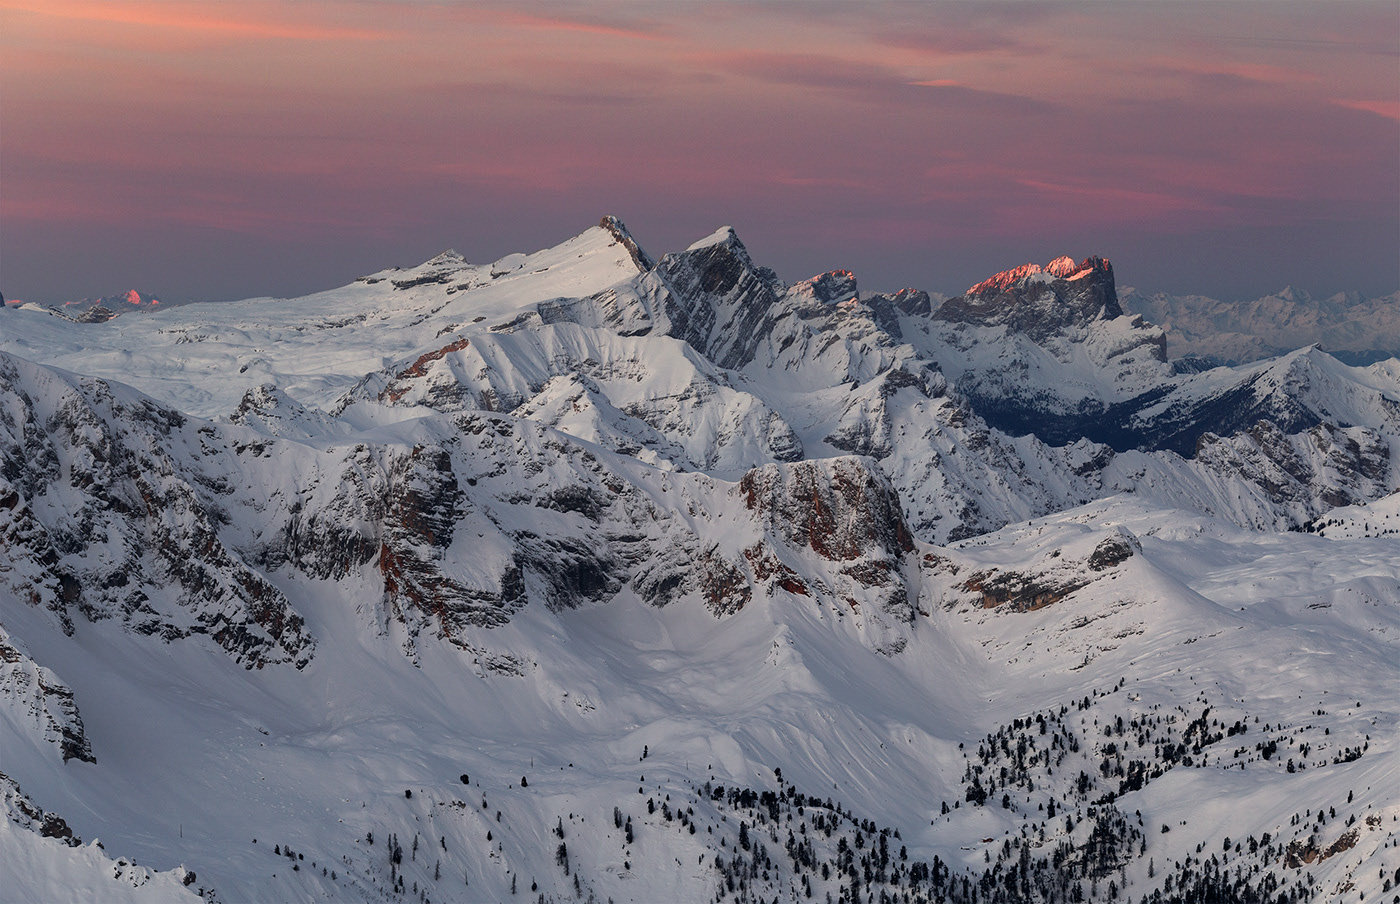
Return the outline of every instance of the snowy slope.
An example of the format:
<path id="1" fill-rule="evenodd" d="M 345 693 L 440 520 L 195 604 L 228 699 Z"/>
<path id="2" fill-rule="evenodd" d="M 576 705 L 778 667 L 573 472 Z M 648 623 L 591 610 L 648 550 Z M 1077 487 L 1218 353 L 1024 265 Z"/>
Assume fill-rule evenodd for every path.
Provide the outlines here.
<path id="1" fill-rule="evenodd" d="M 0 839 L 1 899 L 488 901 L 848 899 L 1069 901 L 1081 898 L 1378 900 L 1396 867 L 1400 540 L 1381 525 L 1398 485 L 1400 372 L 1388 363 L 1349 369 L 1314 348 L 1245 367 L 1178 375 L 1164 358 L 1160 331 L 1116 309 L 1111 266 L 1097 258 L 1010 270 L 941 305 L 918 293 L 864 298 L 843 270 L 789 286 L 755 263 L 729 228 L 657 260 L 611 217 L 561 246 L 478 266 L 453 253 L 308 298 L 181 306 L 155 315 L 78 324 L 32 308 L 0 312 L 0 738 L 8 808 Z M 1069 428 L 1095 420 L 1114 424 L 1116 446 Z M 1016 417 L 1054 428 L 1019 432 Z"/>
<path id="2" fill-rule="evenodd" d="M 325 408 L 363 376 L 430 344 L 444 329 L 480 323 L 483 329 L 508 321 L 543 299 L 591 295 L 638 273 L 629 253 L 606 229 L 594 228 L 559 246 L 532 255 L 516 254 L 487 265 L 470 265 L 450 251 L 416 268 L 380 271 L 348 286 L 298 299 L 255 299 L 234 303 L 203 303 L 180 306 L 155 317 L 120 317 L 104 323 L 76 325 L 42 310 L 9 310 L 2 330 L 3 350 L 77 372 L 125 382 L 188 413 L 207 417 L 232 412 L 246 390 L 270 381 L 307 405 Z"/>

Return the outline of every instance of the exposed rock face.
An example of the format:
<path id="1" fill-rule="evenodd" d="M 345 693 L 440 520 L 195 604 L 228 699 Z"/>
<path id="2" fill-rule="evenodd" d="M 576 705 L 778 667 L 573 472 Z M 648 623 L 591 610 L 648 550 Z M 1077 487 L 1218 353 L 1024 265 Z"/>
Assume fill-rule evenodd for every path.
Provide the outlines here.
<path id="1" fill-rule="evenodd" d="M 1048 581 L 1035 575 L 1011 571 L 1006 572 L 995 571 L 974 573 L 963 586 L 965 590 L 978 594 L 982 608 L 993 608 L 1005 605 L 1009 611 L 1024 613 L 1038 610 L 1061 600 L 1088 585 L 1089 581 L 1081 578 L 1073 578 L 1056 581 Z"/>
<path id="2" fill-rule="evenodd" d="M 1057 603 L 1098 581 L 1128 561 L 1140 548 L 1135 538 L 1120 531 L 1097 543 L 1088 555 L 1065 555 L 1058 549 L 1029 566 L 1013 568 L 994 568 L 975 571 L 960 583 L 959 590 L 973 595 L 977 605 L 984 609 L 1002 608 L 1006 611 L 1020 613 L 1032 612 Z M 944 557 L 935 556 L 926 562 L 934 571 L 954 575 L 960 570 L 955 563 Z"/>
<path id="3" fill-rule="evenodd" d="M 74 617 L 109 618 L 169 641 L 204 634 L 248 667 L 309 661 L 314 643 L 284 593 L 284 569 L 316 580 L 348 582 L 381 631 L 438 637 L 465 649 L 531 601 L 560 610 L 609 600 L 627 587 L 655 606 L 696 599 L 717 614 L 733 613 L 766 593 L 843 600 L 906 617 L 913 607 L 906 560 L 913 537 L 945 543 L 1154 481 L 1180 500 L 1252 524 L 1297 525 L 1334 505 L 1371 499 L 1391 488 L 1390 436 L 1400 432 L 1400 402 L 1388 395 L 1386 373 L 1361 379 L 1315 349 L 1232 375 L 1176 373 L 1164 360 L 1161 332 L 1122 312 L 1108 261 L 1064 258 L 1002 272 L 941 305 L 917 290 L 862 298 L 854 274 L 836 269 L 788 287 L 754 261 L 730 228 L 655 262 L 614 217 L 558 248 L 475 267 L 451 251 L 415 268 L 364 278 L 346 296 L 410 310 L 402 352 L 320 411 L 267 382 L 243 392 L 226 425 L 199 421 L 120 388 L 0 360 L 0 586 L 73 630 Z M 1036 607 L 1074 583 L 1058 580 L 1040 591 L 991 574 L 978 582 L 991 604 Z M 703 514 L 720 510 L 733 480 L 749 520 L 712 533 Z M 1084 575 L 1113 569 L 1130 553 L 1112 543 L 1078 559 Z M 367 309 L 308 321 L 329 335 L 390 311 Z"/>
<path id="4" fill-rule="evenodd" d="M 10 580 L 30 580 L 27 602 L 54 610 L 67 620 L 77 611 L 90 620 L 117 617 L 132 630 L 170 640 L 206 634 L 248 669 L 285 661 L 305 666 L 315 645 L 283 595 L 220 540 L 217 499 L 231 491 L 217 467 L 188 472 L 174 448 L 196 449 L 195 458 L 225 445 L 211 426 L 197 426 L 175 412 L 95 380 L 70 382 L 0 355 L 0 472 L 8 483 L 0 492 L 0 527 L 16 542 L 1 573 L 20 571 Z M 51 577 L 29 573 L 35 567 L 51 570 Z"/>
<path id="5" fill-rule="evenodd" d="M 1270 420 L 1261 420 L 1248 430 L 1227 439 L 1208 433 L 1201 437 L 1195 458 L 1219 474 L 1235 476 L 1263 489 L 1271 502 L 1291 513 L 1299 524 L 1335 507 L 1365 502 L 1385 494 L 1392 465 L 1390 444 L 1385 437 L 1370 428 L 1339 428 L 1320 424 L 1290 436 Z"/>
<path id="6" fill-rule="evenodd" d="M 800 283 L 792 288 L 808 293 L 812 299 L 822 304 L 833 305 L 860 301 L 855 274 L 847 270 L 833 270 Z"/>
<path id="7" fill-rule="evenodd" d="M 341 408 L 364 398 L 396 407 L 422 406 L 446 413 L 489 411 L 529 418 L 628 455 L 648 448 L 657 456 L 697 470 L 741 472 L 758 461 L 801 458 L 802 444 L 786 421 L 758 397 L 733 385 L 730 379 L 693 350 L 677 342 L 622 337 L 563 321 L 516 333 L 454 339 L 407 362 L 366 378 L 342 400 Z M 655 374 L 647 353 L 658 341 L 671 345 L 675 354 L 664 374 Z"/>
<path id="8" fill-rule="evenodd" d="M 772 534 L 786 544 L 838 565 L 833 569 L 838 592 L 850 602 L 874 593 L 882 610 L 909 621 L 914 615 L 902 569 L 904 557 L 915 548 L 894 490 L 869 459 L 848 457 L 783 465 L 770 465 L 748 472 L 737 486 L 747 508 L 756 513 Z M 761 550 L 748 554 L 757 574 L 788 583 L 795 593 L 807 590 L 798 576 L 769 561 Z"/>
<path id="9" fill-rule="evenodd" d="M 601 219 L 599 226 L 609 232 L 619 244 L 625 248 L 640 271 L 644 272 L 653 269 L 656 265 L 655 261 L 646 253 L 632 236 L 620 219 L 615 216 L 608 215 Z"/>
<path id="10" fill-rule="evenodd" d="M 230 423 L 249 428 L 263 435 L 304 440 L 316 436 L 335 435 L 339 430 L 333 419 L 323 412 L 311 410 L 272 384 L 265 383 L 247 390 L 236 409 L 229 416 Z M 259 439 L 250 439 L 247 446 L 256 452 L 265 447 Z"/>
<path id="11" fill-rule="evenodd" d="M 97 304 L 79 314 L 73 317 L 75 321 L 80 323 L 95 324 L 103 323 L 117 316 L 116 312 L 101 304 Z"/>
<path id="12" fill-rule="evenodd" d="M 58 747 L 64 761 L 76 759 L 86 762 L 96 762 L 70 688 L 49 669 L 35 663 L 0 626 L 0 704 L 9 709 L 13 722 L 28 727 L 43 740 Z"/>
<path id="13" fill-rule="evenodd" d="M 738 485 L 748 508 L 762 514 L 782 537 L 795 545 L 808 548 L 827 560 L 848 561 L 876 552 L 895 558 L 914 549 L 912 537 L 904 521 L 897 495 L 876 468 L 860 458 L 849 457 L 796 463 L 788 466 L 771 465 L 748 472 Z"/>
<path id="14" fill-rule="evenodd" d="M 6 479 L 0 477 L 0 547 L 7 552 L 6 561 L 0 561 L 0 588 L 14 599 L 35 607 L 43 607 L 49 610 L 60 624 L 66 634 L 72 634 L 74 626 L 68 609 L 80 599 L 81 587 L 75 574 L 61 563 L 61 558 L 52 538 L 20 494 Z"/>
<path id="15" fill-rule="evenodd" d="M 527 600 L 521 570 L 509 557 L 491 556 L 468 574 L 454 568 L 448 554 L 462 525 L 484 520 L 458 484 L 451 452 L 442 446 L 424 443 L 408 448 L 376 448 L 361 444 L 346 450 L 339 473 L 312 479 L 259 557 L 269 568 L 291 567 L 320 579 L 344 580 L 367 572 L 374 575 L 381 592 L 380 630 L 397 623 L 407 628 L 410 652 L 419 633 L 427 628 L 435 635 L 466 646 L 471 629 L 502 625 Z"/>
<path id="16" fill-rule="evenodd" d="M 1166 361 L 1164 331 L 1122 312 L 1110 263 L 1092 256 L 1079 263 L 1063 257 L 1042 268 L 1032 263 L 1000 273 L 941 305 L 928 320 L 928 340 L 908 329 L 913 320 L 904 316 L 901 329 L 928 355 L 946 362 L 956 390 L 991 427 L 1017 436 L 1031 434 L 1054 446 L 1087 439 L 1118 450 L 1167 450 L 1188 458 L 1195 455 L 1204 434 L 1234 435 L 1266 418 L 1289 436 L 1322 424 L 1400 423 L 1400 402 L 1364 386 L 1370 381 L 1342 373 L 1341 365 L 1316 349 L 1303 349 L 1272 362 L 1232 373 L 1206 372 L 1189 362 L 1177 367 Z"/>
<path id="17" fill-rule="evenodd" d="M 907 388 L 914 397 L 924 400 L 942 398 L 947 390 L 947 381 L 939 371 L 916 360 L 891 367 L 854 394 L 842 413 L 836 428 L 824 438 L 826 442 L 841 451 L 880 459 L 889 456 L 897 445 L 898 417 L 892 410 L 892 398 Z"/>
<path id="18" fill-rule="evenodd" d="M 1126 437 L 1121 419 L 1143 407 L 1150 392 L 1163 393 L 1172 373 L 1166 361 L 1163 332 L 1121 312 L 1111 265 L 1103 258 L 1091 257 L 1076 265 L 1062 257 L 1047 268 L 1029 264 L 1000 273 L 939 306 L 926 323 L 930 340 L 925 353 L 947 363 L 950 377 L 976 413 L 993 427 L 1014 435 L 1033 434 L 1049 444 L 1060 445 L 1086 438 L 1122 449 L 1134 446 L 1136 437 Z M 916 346 L 928 342 L 915 334 Z"/>
<path id="19" fill-rule="evenodd" d="M 656 264 L 613 217 L 560 247 L 475 267 L 454 253 L 296 302 L 206 306 L 169 331 L 83 327 L 32 311 L 6 312 L 0 345 L 40 348 L 56 330 L 208 345 L 100 348 L 94 368 L 128 353 L 132 375 L 210 421 L 116 385 L 0 355 L 0 622 L 0 670 L 0 751 L 83 831 L 114 825 L 168 862 L 195 851 L 236 900 L 275 898 L 280 887 L 338 899 L 405 883 L 382 843 L 436 825 L 444 874 L 469 877 L 473 895 L 505 901 L 516 875 L 542 878 L 541 897 L 595 896 L 697 898 L 763 857 L 734 838 L 805 806 L 812 840 L 771 883 L 737 890 L 787 898 L 813 874 L 810 854 L 838 866 L 826 892 L 846 883 L 837 840 L 884 849 L 885 835 L 854 815 L 902 795 L 969 785 L 958 820 L 1041 822 L 1039 802 L 1057 811 L 1029 876 L 1065 880 L 1060 860 L 1082 856 L 1084 885 L 1129 877 L 1141 899 L 1146 866 L 1125 867 L 1147 839 L 1104 801 L 1136 793 L 1174 767 L 1249 773 L 1265 785 L 1289 782 L 1272 753 L 1308 757 L 1295 716 L 1330 735 L 1298 781 L 1318 789 L 1325 762 L 1378 776 L 1391 750 L 1348 768 L 1386 707 L 1361 713 L 1368 672 L 1380 673 L 1399 575 L 1384 554 L 1400 519 L 1395 501 L 1335 516 L 1375 537 L 1348 543 L 1264 533 L 1396 490 L 1400 370 L 1345 370 L 1316 349 L 1258 367 L 1196 373 L 1162 361 L 1159 333 L 1119 311 L 1108 262 L 1063 258 L 998 274 L 936 313 L 927 293 L 861 296 L 854 275 L 838 269 L 786 287 L 752 261 L 728 229 Z M 660 813 L 638 816 L 645 840 L 639 870 L 598 869 L 585 843 L 562 874 L 530 827 L 600 824 L 608 818 L 554 792 L 582 787 L 604 809 L 639 785 L 617 761 L 647 752 Z M 1342 845 L 1297 827 L 1219 873 L 1227 882 L 1262 864 L 1313 864 Z M 223 864 L 251 827 L 264 842 L 308 847 L 299 873 Z M 171 816 L 196 789 L 235 817 L 174 838 Z M 1284 694 L 1256 693 L 1274 658 L 1296 654 L 1323 671 Z M 69 829 L 0 779 L 11 820 L 63 838 Z M 666 864 L 722 842 L 695 884 L 673 885 Z M 955 827 L 916 840 L 949 856 L 939 888 L 961 875 Z M 1155 863 L 1213 840 L 1173 829 Z M 1357 688 L 1356 707 L 1325 717 L 1328 685 Z M 934 888 L 902 864 L 877 885 Z M 1298 652 L 1287 619 L 1334 645 Z M 94 701 L 124 702 L 126 689 L 149 692 L 126 713 L 98 713 Z M 1339 875 L 1379 845 L 1327 863 Z M 438 853 L 411 867 L 420 889 Z M 147 727 L 161 743 L 117 743 Z M 1368 792 L 1349 809 L 1379 808 Z"/>
<path id="20" fill-rule="evenodd" d="M 1037 265 L 1030 264 L 1000 273 L 970 288 L 965 295 L 946 301 L 933 315 L 938 320 L 984 326 L 1004 326 L 1037 342 L 1043 342 L 1072 328 L 1081 328 L 1095 321 L 1108 321 L 1124 315 L 1119 303 L 1111 264 L 1103 258 L 1090 257 L 1071 270 L 1059 259 L 1044 271 Z M 1165 361 L 1165 347 L 1162 339 L 1156 347 L 1159 360 Z"/>
<path id="21" fill-rule="evenodd" d="M 505 623 L 511 613 L 526 603 L 519 567 L 509 565 L 499 576 L 499 582 L 474 587 L 454 577 L 443 566 L 461 515 L 462 494 L 455 477 L 451 455 L 444 448 L 418 445 L 403 456 L 390 457 L 385 468 L 383 510 L 375 532 L 379 539 L 373 565 L 382 581 L 384 616 L 407 626 L 414 637 L 424 626 L 431 626 L 437 635 L 465 646 L 469 627 L 495 627 Z"/>
<path id="22" fill-rule="evenodd" d="M 1119 415 L 1125 434 L 1152 448 L 1170 449 L 1188 457 L 1194 454 L 1202 437 L 1207 433 L 1223 436 L 1247 430 L 1263 419 L 1270 421 L 1285 434 L 1293 435 L 1325 423 L 1340 427 L 1363 423 L 1392 432 L 1400 430 L 1400 400 L 1379 388 L 1352 381 L 1349 369 L 1316 348 L 1308 348 L 1244 370 L 1238 378 L 1221 385 L 1208 374 L 1161 390 L 1136 410 L 1126 407 Z"/>
<path id="23" fill-rule="evenodd" d="M 717 616 L 730 615 L 739 611 L 752 599 L 752 588 L 747 577 L 741 569 L 721 555 L 715 547 L 703 552 L 697 562 L 697 575 L 704 601 L 708 609 Z"/>
<path id="24" fill-rule="evenodd" d="M 1354 847 L 1360 839 L 1360 828 L 1352 828 L 1342 833 L 1330 844 L 1321 847 L 1313 838 L 1304 843 L 1297 840 L 1290 841 L 1284 854 L 1284 865 L 1289 868 L 1300 869 L 1305 866 L 1320 862 L 1347 851 Z"/>
<path id="25" fill-rule="evenodd" d="M 669 326 L 668 335 L 684 340 L 720 368 L 737 369 L 752 361 L 759 344 L 771 330 L 770 312 L 784 288 L 772 271 L 754 265 L 746 249 L 732 229 L 725 229 L 687 251 L 665 255 L 654 270 L 671 292 L 662 304 Z"/>
<path id="26" fill-rule="evenodd" d="M 902 339 L 903 335 L 898 314 L 913 317 L 930 317 L 936 304 L 928 292 L 911 288 L 905 288 L 892 295 L 881 293 L 877 293 L 867 296 L 865 300 L 880 327 L 896 339 Z"/>
<path id="27" fill-rule="evenodd" d="M 4 817 L 22 828 L 35 832 L 44 838 L 57 838 L 70 847 L 77 847 L 82 844 L 81 838 L 75 835 L 64 819 L 57 814 L 46 811 L 33 802 L 11 777 L 0 771 L 0 794 L 4 808 Z"/>
<path id="28" fill-rule="evenodd" d="M 1094 571 L 1102 571 L 1116 566 L 1124 562 L 1134 554 L 1134 545 L 1125 537 L 1119 536 L 1106 539 L 1097 546 L 1087 561 L 1088 567 Z"/>

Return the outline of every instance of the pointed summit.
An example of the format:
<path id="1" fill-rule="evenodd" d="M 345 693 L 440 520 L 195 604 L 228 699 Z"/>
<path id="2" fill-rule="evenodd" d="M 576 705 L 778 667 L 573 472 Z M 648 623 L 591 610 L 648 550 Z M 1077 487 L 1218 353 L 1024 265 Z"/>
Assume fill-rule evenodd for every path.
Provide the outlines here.
<path id="1" fill-rule="evenodd" d="M 1308 304 L 1313 300 L 1310 294 L 1304 290 L 1295 287 L 1290 284 L 1278 291 L 1273 293 L 1273 297 L 1281 299 L 1285 301 L 1303 304 Z"/>
<path id="2" fill-rule="evenodd" d="M 721 227 L 711 234 L 691 244 L 685 251 L 696 251 L 717 245 L 737 245 L 743 249 L 742 243 L 738 238 L 737 233 L 732 226 L 726 225 Z"/>
<path id="3" fill-rule="evenodd" d="M 793 286 L 793 293 L 808 294 L 819 302 L 830 305 L 860 300 L 855 274 L 848 270 L 840 269 L 818 275 Z"/>
<path id="4" fill-rule="evenodd" d="M 669 334 L 685 340 L 721 367 L 738 368 L 752 360 L 756 344 L 763 333 L 762 325 L 771 308 L 786 288 L 772 270 L 755 265 L 732 227 L 725 226 L 679 253 L 667 254 L 653 270 L 670 290 L 664 312 L 671 325 Z"/>
<path id="5" fill-rule="evenodd" d="M 620 219 L 613 215 L 604 215 L 599 223 L 599 227 L 610 233 L 617 242 L 627 249 L 633 261 L 642 272 L 647 272 L 655 268 L 656 263 L 637 242 Z"/>

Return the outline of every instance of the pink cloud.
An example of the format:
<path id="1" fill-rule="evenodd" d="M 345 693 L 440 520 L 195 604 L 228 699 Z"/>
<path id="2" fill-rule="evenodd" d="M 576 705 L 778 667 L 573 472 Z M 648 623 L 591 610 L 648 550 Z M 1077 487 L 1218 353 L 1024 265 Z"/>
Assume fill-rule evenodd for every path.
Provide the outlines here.
<path id="1" fill-rule="evenodd" d="M 1120 216 L 1140 216 L 1172 211 L 1217 211 L 1222 209 L 1221 205 L 1186 195 L 1130 189 L 1110 184 L 1096 184 L 1053 182 L 1024 178 L 1016 180 L 1019 184 L 1050 198 L 1079 200 L 1094 205 L 1107 204 L 1096 209 L 1102 210 L 1108 208 L 1116 209 Z"/>
<path id="2" fill-rule="evenodd" d="M 606 22 L 554 15 L 544 15 L 522 12 L 516 8 L 484 12 L 484 16 L 504 24 L 528 28 L 649 41 L 671 40 L 668 36 L 655 29 L 632 27 Z"/>
<path id="3" fill-rule="evenodd" d="M 370 40 L 385 37 L 386 31 L 346 27 L 320 22 L 299 22 L 284 15 L 297 7 L 283 4 L 251 2 L 216 6 L 206 3 L 170 2 L 85 2 L 81 0 L 46 0 L 39 2 L 20 0 L 5 0 L 0 9 L 93 23 L 131 25 L 198 33 L 214 33 L 240 37 L 317 41 Z"/>
<path id="4" fill-rule="evenodd" d="M 1089 236 L 1332 221 L 1341 216 L 1391 224 L 1398 197 L 1393 125 L 1400 117 L 1393 56 L 1375 52 L 1394 25 L 1350 5 L 1318 13 L 1299 7 L 1270 20 L 1269 34 L 1291 39 L 1326 33 L 1328 42 L 1271 44 L 1218 37 L 1253 17 L 1228 4 L 1208 16 L 1189 5 L 778 5 L 630 3 L 620 7 L 291 2 L 0 0 L 0 30 L 11 45 L 0 59 L 7 128 L 0 135 L 0 216 L 37 234 L 196 235 L 232 231 L 314 254 L 322 246 L 373 248 L 406 231 L 435 246 L 547 241 L 565 223 L 587 225 L 603 213 L 640 214 L 681 246 L 722 222 L 753 223 L 745 238 L 801 271 L 822 269 L 817 248 L 917 246 L 1076 230 Z M 7 278 L 27 266 L 13 248 L 27 230 L 4 229 Z"/>
<path id="5" fill-rule="evenodd" d="M 1289 66 L 1249 61 L 1213 58 L 1195 59 L 1184 57 L 1168 58 L 1160 57 L 1144 61 L 1134 61 L 1123 68 L 1140 73 L 1156 71 L 1164 74 L 1203 77 L 1223 77 L 1266 85 L 1293 86 L 1317 84 L 1322 78 L 1316 73 Z"/>
<path id="6" fill-rule="evenodd" d="M 1334 99 L 1332 103 L 1345 108 L 1371 113 L 1390 120 L 1400 121 L 1400 101 L 1387 101 Z"/>

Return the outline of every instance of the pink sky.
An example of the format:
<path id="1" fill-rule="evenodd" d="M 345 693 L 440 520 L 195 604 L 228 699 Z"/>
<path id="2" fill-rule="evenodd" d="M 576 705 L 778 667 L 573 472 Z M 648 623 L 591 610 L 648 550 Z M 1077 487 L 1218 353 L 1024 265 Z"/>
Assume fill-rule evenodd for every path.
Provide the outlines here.
<path id="1" fill-rule="evenodd" d="M 1352 288 L 1379 294 L 1400 287 L 1400 5 L 1382 4 L 654 4 L 586 5 L 0 0 L 0 292 L 54 302 L 136 288 L 174 299 L 296 294 L 337 285 L 382 266 L 414 264 L 449 246 L 478 261 L 556 243 L 614 212 L 657 255 L 732 223 L 759 259 L 791 281 L 839 266 L 854 270 L 866 289 L 914 286 L 952 293 L 1006 265 L 1097 253 L 1114 259 L 1120 282 L 1170 291 L 1250 298 L 1292 283 L 1319 294 Z"/>

